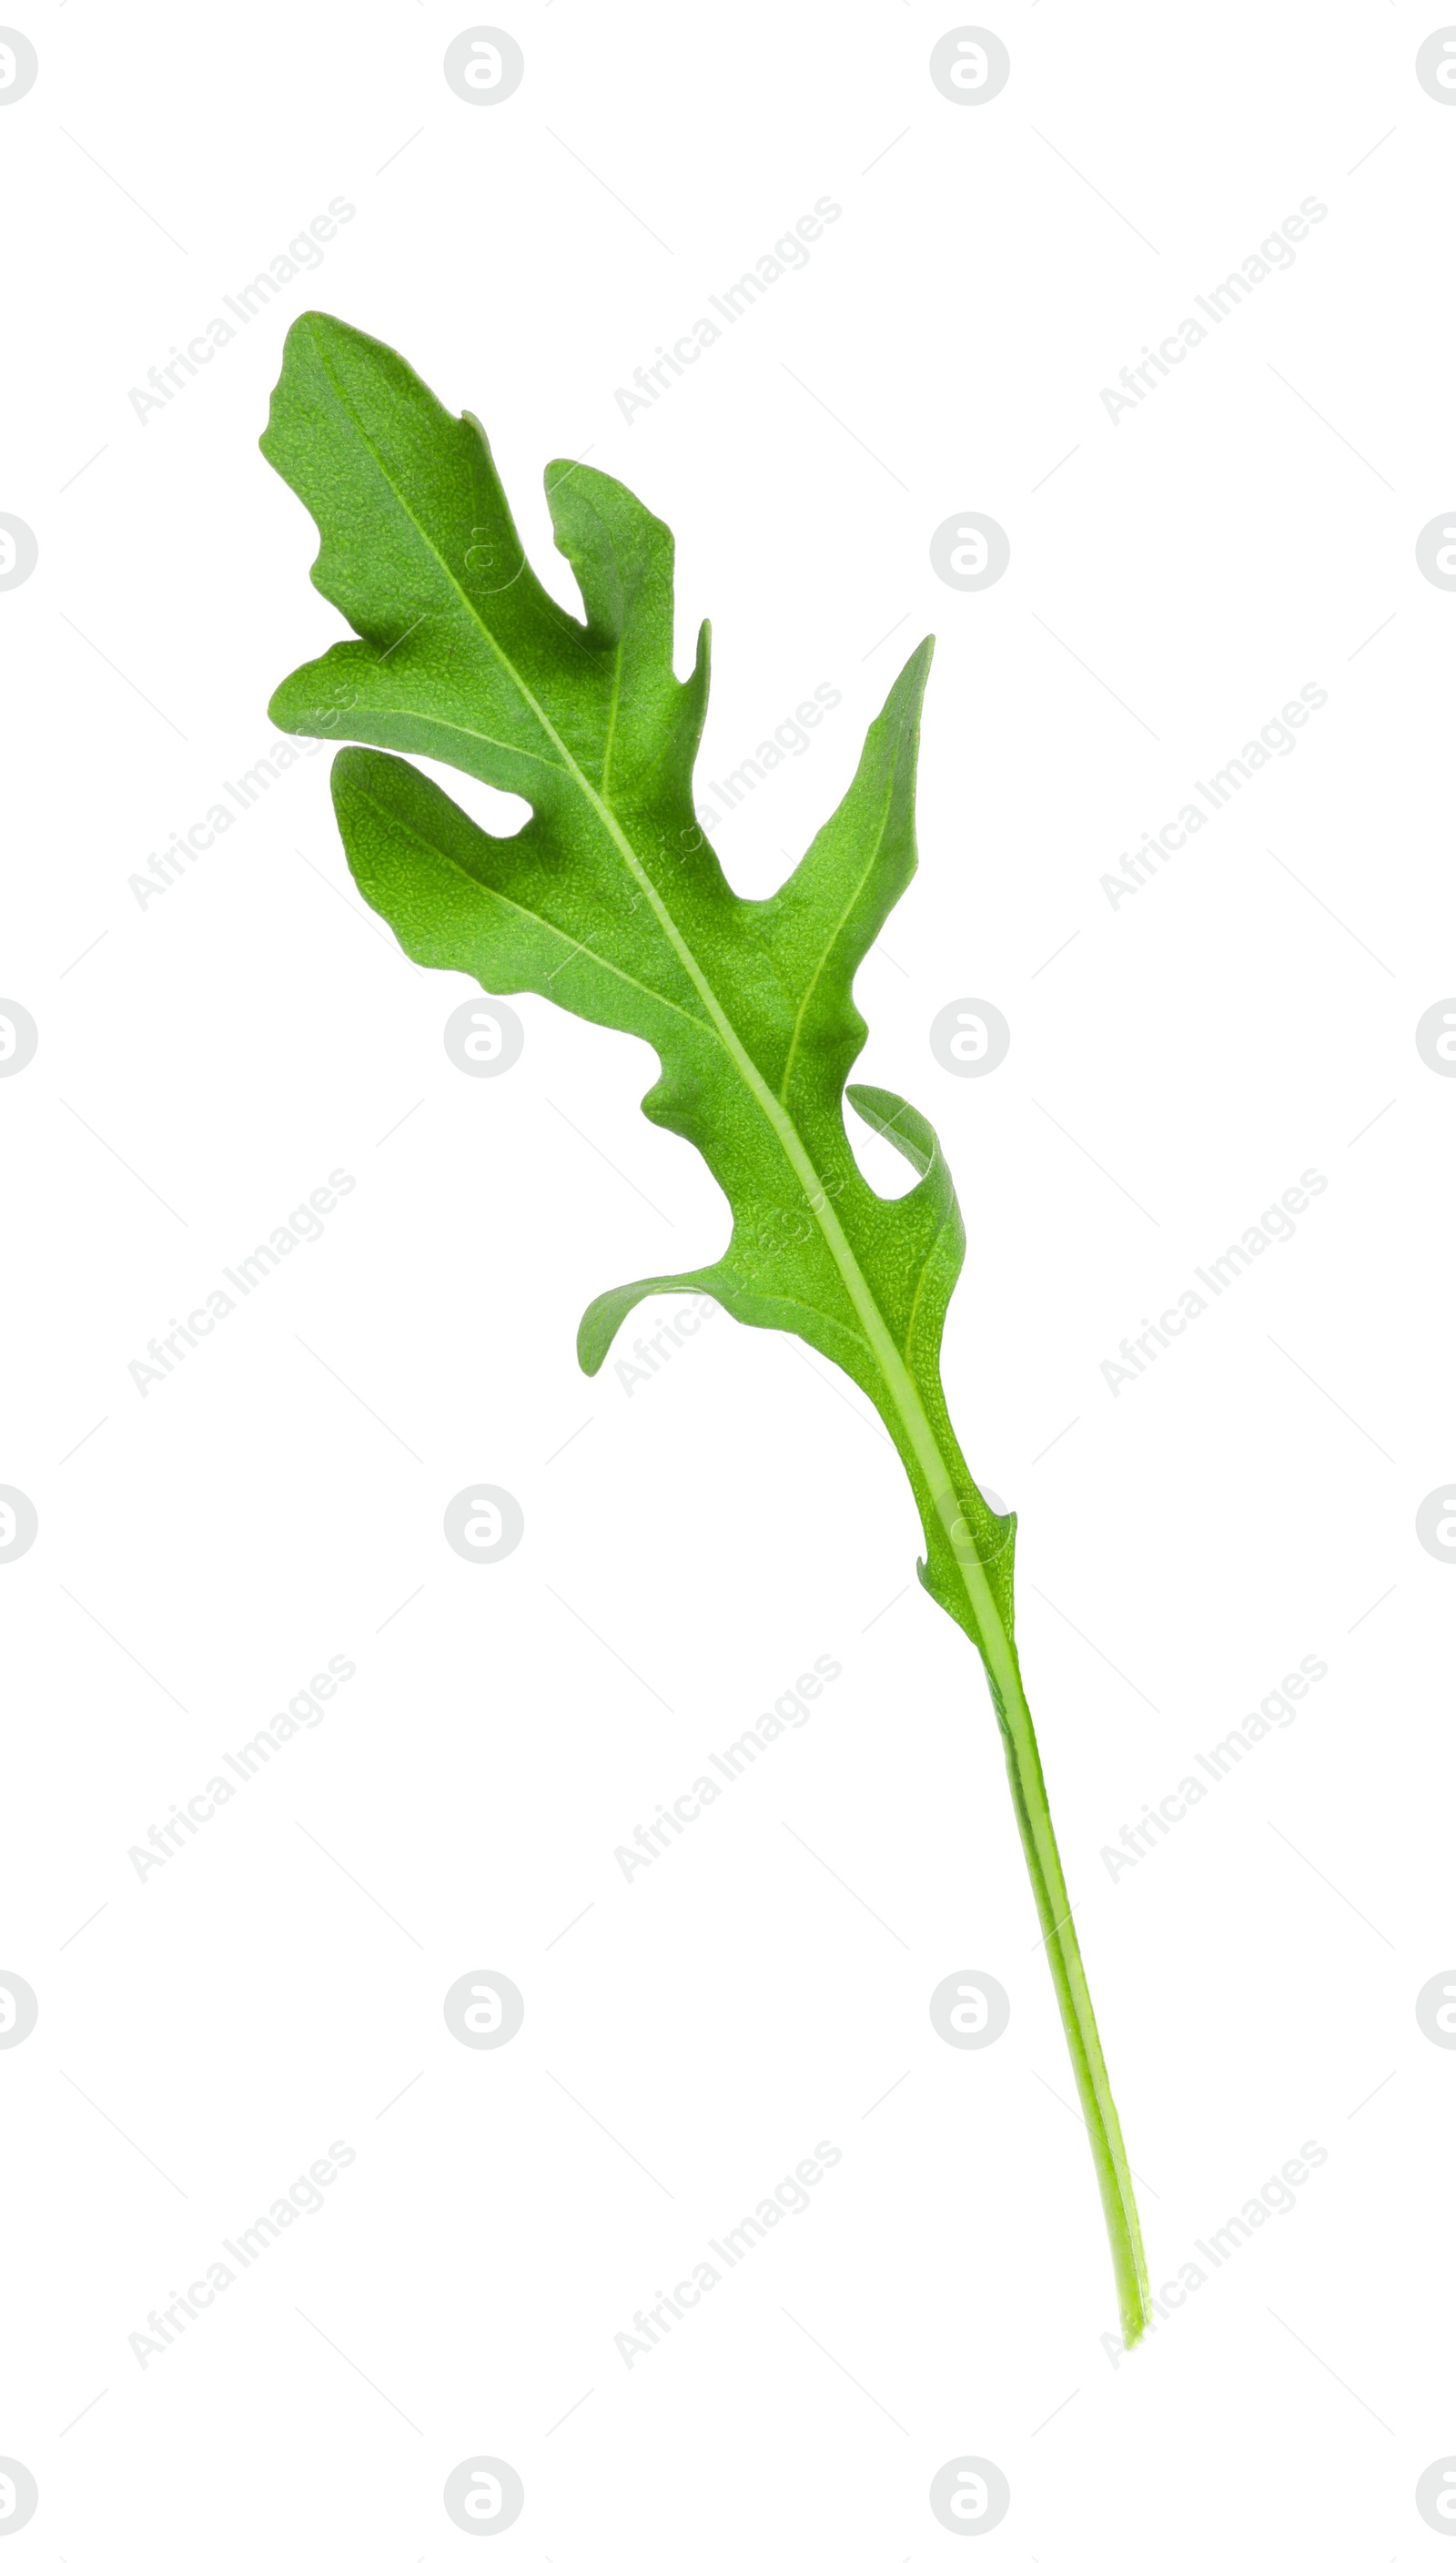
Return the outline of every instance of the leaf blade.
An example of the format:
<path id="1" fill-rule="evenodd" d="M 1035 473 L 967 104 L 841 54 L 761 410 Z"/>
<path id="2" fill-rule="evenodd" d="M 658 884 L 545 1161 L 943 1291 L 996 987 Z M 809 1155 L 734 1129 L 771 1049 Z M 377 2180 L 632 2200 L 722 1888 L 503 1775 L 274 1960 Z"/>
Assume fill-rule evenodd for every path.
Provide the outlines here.
<path id="1" fill-rule="evenodd" d="M 844 1127 L 844 1081 L 867 1036 L 853 996 L 853 974 L 915 872 L 914 788 L 921 708 L 933 644 L 921 643 L 893 682 L 840 802 L 773 899 L 744 901 L 728 886 L 691 807 L 691 771 L 707 694 L 706 626 L 687 681 L 672 672 L 671 535 L 630 492 L 585 466 L 552 465 L 546 482 L 557 541 L 581 586 L 586 620 L 577 623 L 549 598 L 524 560 L 482 431 L 449 414 L 401 358 L 324 314 L 308 314 L 290 330 L 264 450 L 298 490 L 321 528 L 314 578 L 359 633 L 283 683 L 273 708 L 286 725 L 363 740 L 336 759 L 333 798 L 357 883 L 418 962 L 468 971 L 498 995 L 530 991 L 651 1044 L 660 1068 L 642 1109 L 700 1150 L 729 1202 L 733 1234 L 719 1264 L 599 1293 L 582 1323 L 583 1357 L 605 1359 L 608 1329 L 650 1292 L 683 1285 L 710 1290 L 743 1321 L 790 1328 L 846 1370 L 877 1406 L 909 1469 L 925 1525 L 935 1589 L 979 1639 L 988 1604 L 1001 1603 L 1002 1532 L 940 1432 L 939 1338 L 959 1260 L 959 1223 L 943 1158 L 899 1201 L 884 1201 L 861 1176 Z M 438 757 L 527 800 L 534 816 L 515 837 L 490 837 L 396 751 Z M 994 1591 L 952 1540 L 988 1547 Z"/>

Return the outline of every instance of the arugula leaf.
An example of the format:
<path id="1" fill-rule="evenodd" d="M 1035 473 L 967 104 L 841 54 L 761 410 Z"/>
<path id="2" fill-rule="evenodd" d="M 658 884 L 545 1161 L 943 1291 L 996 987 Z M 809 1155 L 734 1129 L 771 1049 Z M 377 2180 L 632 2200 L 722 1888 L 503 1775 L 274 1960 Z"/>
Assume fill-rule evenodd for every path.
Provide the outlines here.
<path id="1" fill-rule="evenodd" d="M 844 796 L 783 887 L 763 901 L 733 892 L 694 814 L 690 782 L 708 694 L 708 626 L 685 684 L 672 672 L 672 535 L 630 492 L 605 475 L 570 461 L 549 465 L 545 487 L 556 535 L 587 609 L 584 624 L 552 600 L 527 563 L 480 426 L 449 414 L 396 352 L 327 315 L 306 313 L 290 328 L 262 450 L 313 514 L 322 540 L 311 578 L 358 634 L 286 679 L 269 708 L 282 730 L 354 739 L 332 766 L 333 803 L 353 879 L 416 962 L 468 973 L 498 996 L 529 991 L 654 1047 L 661 1071 L 641 1109 L 698 1147 L 733 1211 L 730 1245 L 715 1266 L 625 1282 L 594 1299 L 579 1328 L 579 1359 L 595 1373 L 632 1308 L 653 1291 L 708 1291 L 742 1322 L 794 1331 L 846 1372 L 875 1404 L 906 1468 L 925 1531 L 921 1581 L 981 1651 L 1002 1736 L 1012 1795 L 1107 2216 L 1125 2334 L 1131 2346 L 1151 2312 L 1133 2189 L 1071 1916 L 1013 1638 L 1013 1519 L 994 1513 L 972 1477 L 951 1428 L 938 1371 L 943 1322 L 965 1253 L 965 1229 L 936 1133 L 915 1108 L 884 1088 L 845 1085 L 867 1031 L 853 1001 L 853 975 L 915 871 L 914 792 L 921 701 L 933 644 L 924 641 L 893 684 Z M 442 760 L 528 802 L 534 815 L 515 836 L 488 835 L 405 757 Z M 844 1126 L 844 1098 L 909 1160 L 920 1179 L 900 1199 L 883 1200 L 860 1174 Z"/>

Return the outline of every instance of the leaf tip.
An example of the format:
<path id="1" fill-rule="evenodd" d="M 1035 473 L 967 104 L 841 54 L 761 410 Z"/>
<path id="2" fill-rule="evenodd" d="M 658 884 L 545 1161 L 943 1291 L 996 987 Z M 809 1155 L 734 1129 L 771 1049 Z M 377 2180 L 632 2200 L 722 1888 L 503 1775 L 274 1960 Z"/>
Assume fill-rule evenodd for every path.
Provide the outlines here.
<path id="1" fill-rule="evenodd" d="M 361 789 L 367 781 L 371 763 L 387 761 L 375 757 L 372 751 L 356 745 L 341 747 L 332 762 L 329 773 L 330 795 L 336 810 L 351 789 Z"/>
<path id="2" fill-rule="evenodd" d="M 904 687 L 907 692 L 917 696 L 923 693 L 927 681 L 936 646 L 936 635 L 930 634 L 925 636 L 911 654 L 900 674 L 897 685 Z"/>
<path id="3" fill-rule="evenodd" d="M 274 690 L 271 696 L 267 707 L 267 717 L 273 726 L 286 733 L 297 734 L 296 723 L 288 716 L 285 701 L 291 680 L 284 680 Z"/>
<path id="4" fill-rule="evenodd" d="M 594 1378 L 603 1366 L 623 1313 L 618 1304 L 622 1295 L 620 1291 L 610 1291 L 595 1298 L 583 1314 L 578 1327 L 576 1347 L 579 1366 L 586 1376 Z"/>

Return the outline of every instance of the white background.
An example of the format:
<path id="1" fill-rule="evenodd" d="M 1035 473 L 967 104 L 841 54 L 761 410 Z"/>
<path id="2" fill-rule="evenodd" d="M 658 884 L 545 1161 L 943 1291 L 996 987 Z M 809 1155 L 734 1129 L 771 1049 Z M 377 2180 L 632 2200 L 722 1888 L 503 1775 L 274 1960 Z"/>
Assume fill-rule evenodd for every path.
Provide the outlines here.
<path id="1" fill-rule="evenodd" d="M 449 2561 L 446 2473 L 481 2452 L 515 2465 L 527 2504 L 499 2550 L 552 2563 L 734 2557 L 924 2563 L 957 2550 L 926 2498 L 939 2465 L 979 2453 L 1010 2481 L 1005 2558 L 1318 2553 L 1340 2563 L 1439 2552 L 1413 2485 L 1450 2449 L 1452 2055 L 1419 2034 L 1416 1991 L 1450 1963 L 1450 1578 L 1414 1538 L 1417 1502 L 1456 1475 L 1449 1354 L 1451 1084 L 1421 1065 L 1413 1026 L 1456 982 L 1448 775 L 1456 602 L 1417 572 L 1415 536 L 1452 499 L 1451 112 L 1416 85 L 1414 51 L 1438 20 L 1397 2 L 1190 12 L 1003 0 L 1010 83 L 975 110 L 937 94 L 927 58 L 955 17 L 924 7 L 511 6 L 526 79 L 488 111 L 451 94 L 441 58 L 467 17 L 430 5 L 108 11 L 75 0 L 26 17 L 42 76 L 1 117 L 7 369 L 0 506 L 36 529 L 39 568 L 1 598 L 9 894 L 2 986 L 41 1027 L 35 1062 L 0 1087 L 9 1223 L 3 1479 L 32 1496 L 41 1534 L 7 1569 L 2 1964 L 37 1988 L 40 2026 L 0 2059 L 8 2144 L 2 2445 L 41 2485 L 19 2553 Z M 820 683 L 843 704 L 716 833 L 736 885 L 771 886 L 835 802 L 895 670 L 926 629 L 940 636 L 923 736 L 919 878 L 860 977 L 868 1075 L 912 1096 L 943 1132 L 972 1240 L 947 1338 L 949 1399 L 973 1468 L 1021 1513 L 1018 1632 L 1064 1854 L 1160 2286 L 1306 2142 L 1329 2161 L 1121 2362 L 1107 2248 L 981 1672 L 913 1580 L 918 1525 L 888 1445 L 854 1391 L 796 1343 L 713 1320 L 643 1387 L 577 1371 L 575 1319 L 600 1287 L 721 1247 L 727 1216 L 698 1158 L 637 1113 L 650 1056 L 526 998 L 521 1063 L 498 1081 L 460 1076 L 440 1037 L 468 983 L 413 971 L 351 888 L 316 756 L 144 907 L 127 883 L 267 750 L 272 687 L 341 630 L 307 582 L 313 527 L 256 451 L 287 321 L 312 302 L 398 344 L 446 401 L 482 416 L 538 569 L 567 597 L 540 493 L 545 462 L 569 453 L 625 478 L 677 532 L 680 666 L 711 611 L 717 666 L 700 777 L 722 776 Z M 821 1653 L 843 1665 L 811 1718 L 629 1886 L 613 1854 Z M 144 1883 L 127 1854 L 337 1652 L 358 1668 L 322 1718 Z M 1308 1653 L 1330 1668 L 1295 1718 L 1116 1883 L 1100 1854 Z M 823 195 L 843 209 L 810 259 L 631 424 L 613 395 Z M 1329 1188 L 1183 1338 L 1114 1398 L 1099 1365 L 1311 1167 Z M 127 1366 L 337 1167 L 356 1190 L 225 1324 L 143 1397 Z M 733 2274 L 629 2370 L 613 2341 L 820 2141 L 843 2161 Z M 1308 684 L 1330 702 L 1182 855 L 1114 908 L 1100 881 Z M 1116 425 L 1099 396 L 1311 195 L 1329 209 L 1297 256 Z M 338 195 L 356 208 L 323 259 L 143 424 L 127 396 Z M 127 2341 L 336 2140 L 358 2160 L 253 2269 L 142 2369 Z M 444 1505 L 477 1479 L 517 1494 L 526 1537 L 486 1573 L 445 1545 Z M 1002 1068 L 962 1082 L 930 1056 L 931 1017 L 960 996 L 993 1000 L 1013 1030 Z M 1008 1988 L 1010 2029 L 975 2055 L 934 2036 L 930 1991 L 969 1965 Z M 520 1984 L 526 2026 L 494 2054 L 449 2037 L 444 1991 L 483 1966 Z M 931 533 L 966 508 L 1007 528 L 1010 570 L 980 595 L 936 578 Z"/>

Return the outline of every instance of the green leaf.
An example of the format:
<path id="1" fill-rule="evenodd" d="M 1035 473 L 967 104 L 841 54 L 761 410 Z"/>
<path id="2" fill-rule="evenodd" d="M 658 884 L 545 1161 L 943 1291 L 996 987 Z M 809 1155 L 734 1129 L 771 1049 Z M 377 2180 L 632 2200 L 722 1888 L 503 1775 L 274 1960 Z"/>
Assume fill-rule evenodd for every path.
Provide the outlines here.
<path id="1" fill-rule="evenodd" d="M 584 465 L 553 463 L 545 477 L 556 541 L 578 581 L 585 621 L 556 605 L 526 561 L 481 428 L 451 416 L 396 353 L 326 315 L 306 314 L 291 327 L 263 450 L 311 510 L 322 538 L 312 578 L 358 634 L 285 680 L 270 708 L 283 730 L 354 739 L 333 765 L 334 810 L 354 880 L 417 963 L 469 973 L 498 996 L 528 991 L 652 1046 L 661 1071 L 641 1109 L 700 1150 L 733 1214 L 728 1249 L 711 1267 L 624 1282 L 596 1297 L 581 1322 L 579 1358 L 595 1373 L 632 1308 L 653 1291 L 708 1291 L 744 1323 L 793 1331 L 847 1373 L 874 1403 L 904 1463 L 925 1529 L 922 1581 L 982 1651 L 1006 1748 L 1012 1789 L 1111 2222 L 1126 2323 L 1141 2329 L 1144 2288 L 1131 2188 L 1074 1937 L 1015 1652 L 1012 1615 L 1013 1522 L 989 1508 L 959 1450 L 940 1385 L 941 1334 L 966 1244 L 953 1184 L 933 1129 L 911 1105 L 875 1086 L 847 1089 L 856 1113 L 907 1157 L 919 1180 L 887 1201 L 861 1175 L 844 1127 L 845 1083 L 867 1035 L 853 996 L 854 974 L 915 871 L 914 792 L 920 709 L 933 644 L 917 648 L 892 687 L 843 798 L 782 887 L 768 900 L 743 900 L 729 886 L 694 812 L 690 781 L 708 693 L 707 626 L 686 684 L 672 672 L 672 535 L 627 489 Z M 533 816 L 516 835 L 490 836 L 405 759 L 439 759 L 528 802 Z"/>

